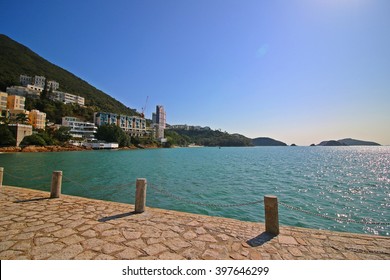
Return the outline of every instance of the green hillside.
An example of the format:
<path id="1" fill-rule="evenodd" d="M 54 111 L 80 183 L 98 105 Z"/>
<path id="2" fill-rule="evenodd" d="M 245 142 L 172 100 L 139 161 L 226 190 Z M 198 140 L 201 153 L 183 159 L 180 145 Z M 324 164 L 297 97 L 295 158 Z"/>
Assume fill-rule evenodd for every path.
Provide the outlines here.
<path id="1" fill-rule="evenodd" d="M 169 145 L 186 146 L 193 143 L 197 145 L 210 146 L 252 146 L 251 139 L 239 134 L 231 134 L 217 130 L 193 130 L 173 129 L 165 130 L 165 137 L 167 137 Z"/>
<path id="2" fill-rule="evenodd" d="M 98 110 L 129 115 L 136 114 L 135 110 L 128 108 L 120 102 L 101 91 L 69 72 L 51 63 L 21 44 L 0 33 L 0 90 L 5 91 L 7 86 L 19 85 L 19 76 L 22 74 L 33 76 L 37 75 L 44 76 L 50 80 L 54 80 L 60 83 L 60 90 L 85 97 L 85 105 L 90 106 L 94 106 Z"/>

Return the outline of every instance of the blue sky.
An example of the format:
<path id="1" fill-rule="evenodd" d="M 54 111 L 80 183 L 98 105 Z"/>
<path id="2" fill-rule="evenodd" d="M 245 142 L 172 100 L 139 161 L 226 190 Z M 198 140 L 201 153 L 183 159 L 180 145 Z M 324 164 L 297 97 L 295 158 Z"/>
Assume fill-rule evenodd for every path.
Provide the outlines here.
<path id="1" fill-rule="evenodd" d="M 149 117 L 157 104 L 165 105 L 168 123 L 208 126 L 232 133 L 240 133 L 250 137 L 268 136 L 290 144 L 307 145 L 325 140 L 349 137 L 390 145 L 390 1 L 386 0 L 212 0 L 181 0 L 75 1 L 71 0 L 23 1 L 1 0 L 0 32 L 25 45 L 53 63 L 75 74 L 130 107 L 140 111 L 149 95 L 146 113 Z"/>

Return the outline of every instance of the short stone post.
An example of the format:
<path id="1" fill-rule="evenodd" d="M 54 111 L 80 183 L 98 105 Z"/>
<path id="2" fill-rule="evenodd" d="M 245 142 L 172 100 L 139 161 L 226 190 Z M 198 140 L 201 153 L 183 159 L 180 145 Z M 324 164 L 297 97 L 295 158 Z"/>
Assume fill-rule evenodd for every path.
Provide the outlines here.
<path id="1" fill-rule="evenodd" d="M 0 167 L 0 187 L 2 187 L 3 179 L 4 168 L 2 167 Z"/>
<path id="2" fill-rule="evenodd" d="M 272 234 L 277 235 L 279 234 L 279 229 L 278 208 L 278 201 L 276 196 L 264 196 L 265 217 L 265 226 L 266 230 L 265 231 Z"/>
<path id="3" fill-rule="evenodd" d="M 135 213 L 141 213 L 145 211 L 146 198 L 147 180 L 144 178 L 138 178 L 136 181 L 136 187 L 135 206 Z"/>
<path id="4" fill-rule="evenodd" d="M 61 193 L 62 179 L 62 171 L 53 171 L 52 176 L 51 189 L 51 193 L 50 198 L 59 198 Z"/>

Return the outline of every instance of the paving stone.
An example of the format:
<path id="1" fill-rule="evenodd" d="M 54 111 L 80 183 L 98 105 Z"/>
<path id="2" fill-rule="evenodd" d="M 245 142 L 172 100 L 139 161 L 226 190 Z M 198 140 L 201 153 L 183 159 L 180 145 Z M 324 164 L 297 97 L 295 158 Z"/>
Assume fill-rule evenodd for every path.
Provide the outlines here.
<path id="1" fill-rule="evenodd" d="M 53 243 L 59 238 L 49 237 L 37 237 L 34 239 L 34 243 L 36 246 L 40 246 L 48 243 Z"/>
<path id="2" fill-rule="evenodd" d="M 93 230 L 88 230 L 80 234 L 83 236 L 88 238 L 89 237 L 96 237 L 97 235 L 97 233 Z"/>
<path id="3" fill-rule="evenodd" d="M 70 228 L 66 228 L 62 229 L 52 233 L 53 236 L 60 238 L 66 237 L 68 236 L 76 233 L 76 231 Z"/>
<path id="4" fill-rule="evenodd" d="M 146 242 L 149 246 L 150 245 L 158 243 L 162 243 L 166 242 L 166 238 L 161 237 L 159 238 L 148 238 Z"/>
<path id="5" fill-rule="evenodd" d="M 143 240 L 141 239 L 136 239 L 138 240 L 133 240 L 125 243 L 126 246 L 139 249 L 143 249 L 143 248 L 147 247 L 147 246 Z"/>
<path id="6" fill-rule="evenodd" d="M 277 237 L 280 243 L 284 244 L 293 245 L 298 245 L 298 243 L 295 239 L 295 238 L 291 236 L 287 236 L 281 235 Z"/>
<path id="7" fill-rule="evenodd" d="M 75 234 L 74 235 L 68 236 L 59 240 L 60 241 L 66 244 L 66 245 L 70 245 L 74 244 L 79 243 L 85 240 L 85 238 L 79 235 Z"/>
<path id="8" fill-rule="evenodd" d="M 90 260 L 94 259 L 94 257 L 98 255 L 95 251 L 87 250 L 88 251 L 84 251 L 77 255 L 74 259 L 77 260 Z"/>
<path id="9" fill-rule="evenodd" d="M 32 245 L 31 241 L 29 240 L 25 240 L 18 242 L 10 248 L 13 250 L 26 251 L 30 249 L 31 249 Z"/>
<path id="10" fill-rule="evenodd" d="M 13 246 L 16 242 L 17 241 L 3 241 L 1 242 L 0 243 L 0 252 L 5 251 Z"/>
<path id="11" fill-rule="evenodd" d="M 40 256 L 45 255 L 49 256 L 52 254 L 50 253 L 56 252 L 62 249 L 64 246 L 63 244 L 55 243 L 50 243 L 46 244 L 32 248 L 31 254 L 34 256 L 35 255 Z"/>
<path id="12" fill-rule="evenodd" d="M 118 234 L 118 235 L 107 236 L 105 237 L 101 237 L 102 239 L 103 240 L 108 242 L 119 243 L 125 242 L 126 240 L 123 236 Z"/>
<path id="13" fill-rule="evenodd" d="M 26 204 L 12 202 L 16 201 L 49 196 L 44 192 L 3 186 L 0 201 L 0 259 L 125 259 L 164 259 L 168 260 L 191 259 L 249 259 L 253 260 L 270 259 L 360 259 L 390 259 L 390 239 L 386 237 L 333 232 L 291 227 L 281 227 L 281 234 L 265 242 L 250 246 L 247 241 L 260 235 L 264 230 L 264 224 L 240 221 L 224 218 L 203 216 L 166 210 L 149 208 L 143 214 L 125 217 L 99 223 L 100 218 L 109 217 L 133 210 L 133 206 L 117 203 L 93 200 L 62 195 L 60 199 L 52 200 L 36 201 Z"/>
<path id="14" fill-rule="evenodd" d="M 116 258 L 110 255 L 104 254 L 100 254 L 98 255 L 93 259 L 96 260 L 116 260 Z"/>
<path id="15" fill-rule="evenodd" d="M 206 235 L 201 235 L 197 237 L 197 240 L 208 242 L 217 242 L 217 241 L 213 236 L 209 234 L 204 234 Z"/>
<path id="16" fill-rule="evenodd" d="M 123 231 L 122 233 L 125 238 L 129 240 L 130 239 L 137 239 L 141 237 L 142 233 L 140 232 L 135 232 Z"/>
<path id="17" fill-rule="evenodd" d="M 168 241 L 164 242 L 164 245 L 170 248 L 171 250 L 176 251 L 181 250 L 179 249 L 190 247 L 191 245 L 191 244 L 179 238 L 173 238 Z"/>
<path id="18" fill-rule="evenodd" d="M 92 249 L 101 246 L 105 244 L 105 242 L 100 239 L 95 238 L 91 238 L 91 239 L 86 240 L 82 242 L 82 247 L 83 245 L 84 249 Z"/>
<path id="19" fill-rule="evenodd" d="M 143 249 L 148 255 L 156 255 L 164 251 L 168 250 L 168 248 L 160 244 L 152 244 L 154 245 L 150 245 Z"/>
<path id="20" fill-rule="evenodd" d="M 188 248 L 182 252 L 182 256 L 186 259 L 190 260 L 194 260 L 199 259 L 201 254 L 202 254 L 202 251 L 198 250 L 194 248 Z"/>
<path id="21" fill-rule="evenodd" d="M 136 259 L 141 255 L 143 254 L 138 250 L 130 248 L 128 248 L 123 251 L 115 255 L 120 259 L 123 260 Z"/>
<path id="22" fill-rule="evenodd" d="M 186 259 L 182 256 L 175 253 L 167 252 L 162 253 L 159 257 L 159 259 L 164 260 L 182 260 Z"/>
<path id="23" fill-rule="evenodd" d="M 67 247 L 66 247 L 59 252 L 56 253 L 49 257 L 50 260 L 68 260 L 73 259 L 78 255 L 83 252 L 84 249 L 83 248 L 80 244 L 74 244 Z"/>
<path id="24" fill-rule="evenodd" d="M 103 244 L 102 251 L 103 253 L 108 254 L 112 254 L 112 253 L 125 250 L 126 248 L 125 246 L 119 245 L 112 243 L 108 243 L 104 245 Z"/>
<path id="25" fill-rule="evenodd" d="M 188 240 L 191 240 L 197 237 L 197 234 L 194 232 L 190 230 L 190 231 L 185 232 L 183 235 L 184 238 Z"/>

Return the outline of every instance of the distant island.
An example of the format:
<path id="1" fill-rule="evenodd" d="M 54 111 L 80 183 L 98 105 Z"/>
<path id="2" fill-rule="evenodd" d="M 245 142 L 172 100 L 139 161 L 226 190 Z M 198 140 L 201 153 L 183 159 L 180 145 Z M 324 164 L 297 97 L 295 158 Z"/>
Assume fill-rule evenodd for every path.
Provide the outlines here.
<path id="1" fill-rule="evenodd" d="M 257 137 L 259 138 L 252 139 L 252 145 L 255 146 L 287 146 L 287 144 L 283 142 L 267 137 Z"/>
<path id="2" fill-rule="evenodd" d="M 346 138 L 344 139 L 323 141 L 316 146 L 381 146 L 380 144 L 375 142 L 369 141 L 358 140 L 350 138 Z"/>

